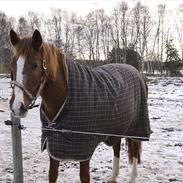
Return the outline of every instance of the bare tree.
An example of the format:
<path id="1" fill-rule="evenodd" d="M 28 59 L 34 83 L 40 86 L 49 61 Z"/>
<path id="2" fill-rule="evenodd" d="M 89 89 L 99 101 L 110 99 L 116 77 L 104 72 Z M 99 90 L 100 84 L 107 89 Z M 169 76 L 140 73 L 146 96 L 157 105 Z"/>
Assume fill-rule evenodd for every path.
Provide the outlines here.
<path id="1" fill-rule="evenodd" d="M 84 47 L 85 49 L 84 42 L 84 29 L 85 29 L 84 25 L 84 21 L 80 16 L 80 19 L 76 22 L 75 29 L 76 41 L 76 45 L 75 49 L 76 47 L 76 52 L 79 54 L 77 55 L 79 59 L 81 59 L 85 60 L 86 59 L 85 55 L 86 56 L 84 53 Z"/>
<path id="2" fill-rule="evenodd" d="M 86 18 L 84 25 L 85 29 L 84 30 L 84 34 L 85 44 L 88 51 L 88 56 L 89 60 L 95 60 L 95 53 L 94 49 L 95 50 L 96 34 L 96 25 L 95 14 L 93 10 L 92 12 L 87 15 Z"/>
<path id="3" fill-rule="evenodd" d="M 40 20 L 38 14 L 32 11 L 28 11 L 27 14 L 26 18 L 30 28 L 30 32 L 32 32 L 36 29 L 40 30 L 41 28 L 41 18 Z"/>
<path id="4" fill-rule="evenodd" d="M 178 39 L 180 47 L 181 53 L 181 58 L 183 61 L 183 4 L 180 4 L 179 8 L 177 12 L 176 25 L 175 24 L 177 35 L 178 35 Z"/>
<path id="5" fill-rule="evenodd" d="M 139 39 L 139 49 L 141 57 L 141 64 L 142 62 L 141 66 L 142 72 L 144 69 L 144 58 L 148 56 L 148 38 L 150 35 L 150 33 L 152 28 L 151 24 L 152 26 L 151 18 L 149 13 L 149 9 L 147 7 L 143 6 L 141 10 L 142 19 L 141 22 L 142 23 L 141 28 Z"/>
<path id="6" fill-rule="evenodd" d="M 157 67 L 161 74 L 162 74 L 163 70 L 162 64 L 163 60 L 165 41 L 167 40 L 169 33 L 169 28 L 167 32 L 165 29 L 165 21 L 166 9 L 166 5 L 164 4 L 160 4 L 158 5 L 157 18 L 157 23 L 156 21 L 157 27 L 155 31 L 154 40 L 154 42 L 152 48 L 152 57 L 156 56 L 155 60 L 157 61 Z M 156 52 L 155 50 L 156 47 Z"/>
<path id="7" fill-rule="evenodd" d="M 101 8 L 98 12 L 98 20 L 100 23 L 100 41 L 101 45 L 100 50 L 102 56 L 103 54 L 104 60 L 107 60 L 108 52 L 109 54 L 110 42 L 110 18 L 106 15 L 104 10 L 102 9 Z"/>
<path id="8" fill-rule="evenodd" d="M 0 48 L 5 47 L 7 47 L 8 44 L 7 44 L 9 41 L 9 37 L 8 33 L 9 33 L 10 24 L 8 18 L 5 14 L 6 13 L 0 12 Z"/>
<path id="9" fill-rule="evenodd" d="M 163 55 L 165 40 L 164 29 L 164 25 L 165 11 L 166 5 L 164 4 L 159 4 L 158 7 L 158 22 L 157 37 L 157 47 L 158 61 L 160 62 L 159 65 L 160 72 L 162 75 L 163 70 L 162 65 L 163 59 Z"/>
<path id="10" fill-rule="evenodd" d="M 51 17 L 45 21 L 46 26 L 49 34 L 49 41 L 53 42 L 57 47 L 61 48 L 63 47 L 62 34 L 63 33 L 62 26 L 62 13 L 61 9 L 51 9 Z"/>
<path id="11" fill-rule="evenodd" d="M 111 36 L 113 43 L 114 41 L 114 46 L 115 48 L 119 48 L 119 41 L 120 43 L 119 37 L 119 33 L 120 35 L 119 30 L 119 25 L 120 25 L 119 21 L 118 10 L 116 8 L 113 10 L 113 14 L 111 20 L 112 20 L 111 23 L 112 23 L 111 28 Z"/>
<path id="12" fill-rule="evenodd" d="M 122 42 L 123 47 L 126 48 L 127 46 L 127 35 L 128 37 L 127 33 L 127 29 L 128 21 L 127 15 L 128 7 L 127 2 L 123 1 L 120 5 L 119 11 L 120 13 L 120 21 L 121 35 L 120 35 Z"/>
<path id="13" fill-rule="evenodd" d="M 65 53 L 70 56 L 75 57 L 75 41 L 76 35 L 75 31 L 76 27 L 77 18 L 76 14 L 72 13 L 72 14 L 67 13 L 69 12 L 64 11 L 63 14 L 63 30 L 64 40 L 63 38 L 64 42 L 64 49 Z"/>
<path id="14" fill-rule="evenodd" d="M 131 42 L 134 46 L 135 47 L 136 47 L 139 40 L 140 33 L 141 21 L 141 11 L 143 6 L 142 6 L 140 2 L 137 2 L 137 3 L 133 9 L 132 9 L 131 13 L 132 17 L 131 15 L 131 21 L 129 29 L 131 29 L 131 33 L 130 38 L 131 36 Z"/>
<path id="15" fill-rule="evenodd" d="M 116 51 L 120 49 L 120 21 L 119 12 L 119 8 L 117 7 L 118 8 L 114 8 L 113 13 L 111 17 L 110 34 L 111 34 L 110 37 L 111 37 L 112 49 L 114 52 L 115 63 L 122 63 L 123 61 L 123 57 L 122 59 L 121 54 L 117 54 L 120 52 Z"/>
<path id="16" fill-rule="evenodd" d="M 10 60 L 10 48 L 9 37 L 10 23 L 8 18 L 5 13 L 1 12 L 0 13 L 0 72 L 4 72 L 5 70 L 5 66 L 8 65 L 8 64 Z"/>
<path id="17" fill-rule="evenodd" d="M 95 16 L 96 28 L 96 36 L 95 51 L 95 57 L 96 61 L 99 61 L 100 59 L 100 39 L 99 41 L 100 35 L 100 31 L 99 18 L 100 14 L 99 16 L 100 12 L 100 10 L 96 10 L 95 12 Z"/>
<path id="18" fill-rule="evenodd" d="M 76 55 L 76 50 L 75 52 L 76 48 L 76 26 L 78 19 L 77 15 L 74 13 L 72 13 L 70 18 L 71 28 L 70 44 L 70 49 L 71 55 Z"/>
<path id="19" fill-rule="evenodd" d="M 18 21 L 18 26 L 17 27 L 19 35 L 26 35 L 31 33 L 30 28 L 30 27 L 26 18 L 27 17 L 21 16 Z"/>
<path id="20" fill-rule="evenodd" d="M 69 43 L 70 29 L 70 25 L 69 16 L 67 12 L 65 10 L 63 13 L 63 22 L 62 20 L 63 24 L 62 22 L 63 27 L 63 31 L 64 39 L 63 38 L 64 42 L 64 49 L 65 53 L 69 54 L 67 53 L 69 53 L 70 41 Z"/>

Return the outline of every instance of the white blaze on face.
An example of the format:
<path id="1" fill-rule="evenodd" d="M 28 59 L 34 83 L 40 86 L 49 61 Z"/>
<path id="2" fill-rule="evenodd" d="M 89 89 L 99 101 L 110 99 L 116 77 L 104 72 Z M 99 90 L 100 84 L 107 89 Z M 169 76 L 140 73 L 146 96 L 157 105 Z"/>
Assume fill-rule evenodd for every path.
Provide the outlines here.
<path id="1" fill-rule="evenodd" d="M 14 98 L 15 96 L 12 108 L 14 112 L 15 115 L 18 116 L 20 115 L 20 110 L 19 112 L 22 102 L 24 105 L 24 101 L 23 92 L 19 87 L 15 86 L 14 91 Z M 16 81 L 23 85 L 23 73 L 25 61 L 25 58 L 22 56 L 20 56 L 17 61 L 17 68 L 16 77 Z"/>

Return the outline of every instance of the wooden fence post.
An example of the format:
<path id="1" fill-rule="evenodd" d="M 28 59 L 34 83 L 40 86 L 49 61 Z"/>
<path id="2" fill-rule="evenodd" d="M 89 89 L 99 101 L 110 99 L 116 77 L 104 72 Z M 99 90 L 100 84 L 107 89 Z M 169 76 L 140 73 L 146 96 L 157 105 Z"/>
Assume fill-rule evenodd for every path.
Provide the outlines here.
<path id="1" fill-rule="evenodd" d="M 11 124 L 12 139 L 12 143 L 13 159 L 13 164 L 14 180 L 15 183 L 23 183 L 23 169 L 22 152 L 22 147 L 21 130 L 21 123 L 20 118 L 15 118 L 15 117 L 11 115 L 11 119 L 12 125 Z"/>

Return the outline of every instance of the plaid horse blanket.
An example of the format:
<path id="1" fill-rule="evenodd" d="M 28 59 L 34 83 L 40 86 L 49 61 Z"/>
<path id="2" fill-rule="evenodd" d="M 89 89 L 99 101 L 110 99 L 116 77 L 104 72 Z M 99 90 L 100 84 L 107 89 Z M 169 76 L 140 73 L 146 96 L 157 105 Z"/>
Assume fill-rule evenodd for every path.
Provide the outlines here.
<path id="1" fill-rule="evenodd" d="M 64 104 L 58 112 L 53 121 L 49 121 L 41 106 L 40 113 L 43 128 L 54 129 L 79 131 L 84 132 L 94 132 L 99 133 L 123 135 L 143 137 L 150 137 L 150 125 L 148 113 L 147 98 L 147 87 L 142 76 L 136 69 L 129 65 L 125 64 L 110 64 L 91 69 L 74 61 L 67 61 L 68 73 L 68 93 L 67 98 Z M 102 136 L 86 134 L 64 133 L 54 131 L 42 130 L 42 151 L 46 148 L 52 158 L 59 160 L 74 160 L 81 161 L 90 159 L 95 149 L 100 142 L 104 142 L 110 146 L 114 145 L 119 139 L 118 137 Z M 146 140 L 142 138 L 141 140 Z"/>

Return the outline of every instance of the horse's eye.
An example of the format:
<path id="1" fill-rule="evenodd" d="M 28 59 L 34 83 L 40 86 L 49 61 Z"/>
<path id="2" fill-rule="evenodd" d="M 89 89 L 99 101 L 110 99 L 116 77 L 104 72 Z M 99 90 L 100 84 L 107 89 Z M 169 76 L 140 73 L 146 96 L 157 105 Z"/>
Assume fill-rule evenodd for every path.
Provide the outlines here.
<path id="1" fill-rule="evenodd" d="M 37 63 L 33 63 L 31 66 L 31 67 L 34 71 L 37 67 L 38 66 Z"/>

